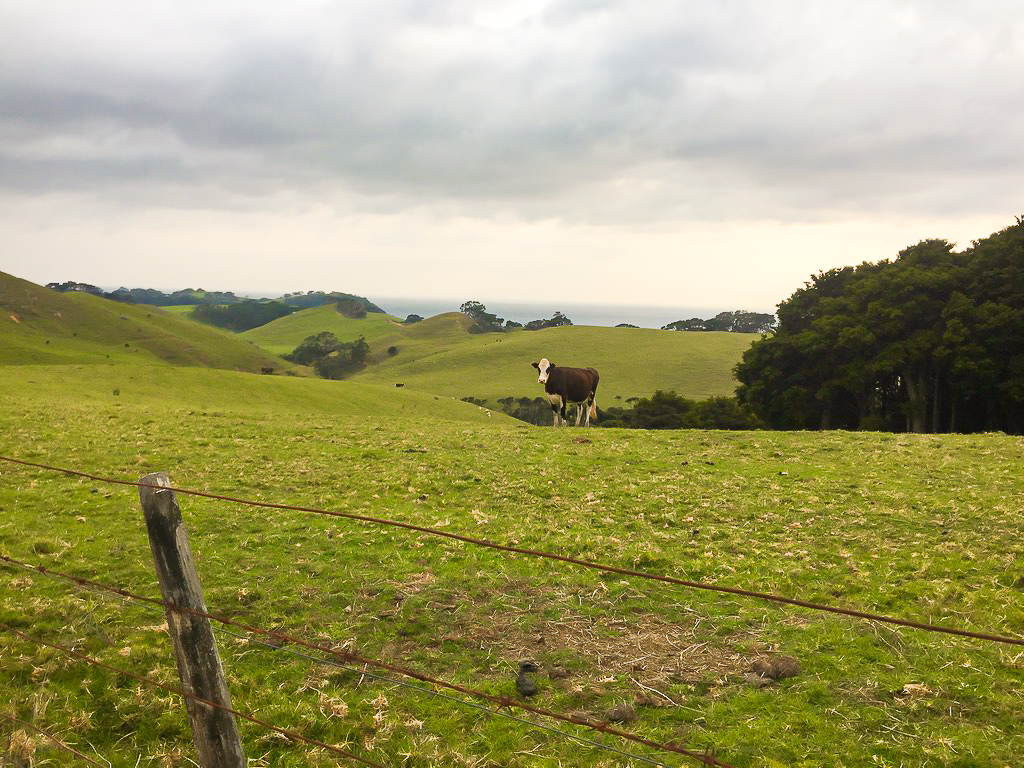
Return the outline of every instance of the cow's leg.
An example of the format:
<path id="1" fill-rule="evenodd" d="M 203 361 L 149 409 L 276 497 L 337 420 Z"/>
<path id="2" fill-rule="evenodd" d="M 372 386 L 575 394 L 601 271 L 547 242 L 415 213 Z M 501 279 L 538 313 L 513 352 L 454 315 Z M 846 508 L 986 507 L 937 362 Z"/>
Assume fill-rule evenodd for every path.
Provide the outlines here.
<path id="1" fill-rule="evenodd" d="M 548 393 L 548 397 L 553 413 L 553 426 L 558 427 L 564 419 L 564 404 L 560 395 Z M 560 413 L 561 411 L 562 418 L 560 418 Z"/>
<path id="2" fill-rule="evenodd" d="M 590 424 L 591 411 L 593 403 L 593 399 L 591 398 L 585 402 L 580 404 L 581 411 L 585 408 L 585 419 L 584 426 L 589 428 Z"/>

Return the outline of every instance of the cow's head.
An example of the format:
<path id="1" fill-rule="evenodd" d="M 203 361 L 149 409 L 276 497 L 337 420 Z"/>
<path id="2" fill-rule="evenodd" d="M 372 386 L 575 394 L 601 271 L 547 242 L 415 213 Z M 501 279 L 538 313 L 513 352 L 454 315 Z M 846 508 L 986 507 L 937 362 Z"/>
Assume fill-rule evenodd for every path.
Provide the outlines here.
<path id="1" fill-rule="evenodd" d="M 538 383 L 545 384 L 548 379 L 549 371 L 556 366 L 544 357 L 538 362 L 533 362 L 532 366 L 537 369 L 539 373 L 538 378 Z"/>

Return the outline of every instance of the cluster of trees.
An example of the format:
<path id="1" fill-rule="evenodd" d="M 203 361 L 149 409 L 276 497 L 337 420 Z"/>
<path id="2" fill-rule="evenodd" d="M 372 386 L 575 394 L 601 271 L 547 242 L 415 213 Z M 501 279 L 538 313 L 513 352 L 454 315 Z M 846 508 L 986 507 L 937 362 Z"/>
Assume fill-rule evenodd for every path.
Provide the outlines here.
<path id="1" fill-rule="evenodd" d="M 115 301 L 160 306 L 185 306 L 209 304 L 220 305 L 230 305 L 254 300 L 238 296 L 231 292 L 219 292 L 188 288 L 170 293 L 152 289 L 122 287 L 108 293 L 96 286 L 72 281 L 48 283 L 46 287 L 61 292 L 85 292 Z M 333 303 L 351 306 L 357 305 L 367 312 L 383 313 L 385 311 L 364 297 L 338 292 L 307 291 L 287 294 L 275 300 L 295 309 L 305 309 Z"/>
<path id="2" fill-rule="evenodd" d="M 192 317 L 198 321 L 236 332 L 241 332 L 255 328 L 295 312 L 296 308 L 274 301 L 245 300 L 241 302 L 223 305 L 217 304 L 198 304 L 191 311 Z"/>
<path id="3" fill-rule="evenodd" d="M 342 379 L 363 368 L 369 355 L 370 349 L 364 337 L 360 336 L 355 342 L 342 342 L 333 333 L 325 331 L 308 337 L 290 353 L 282 357 L 292 362 L 313 367 L 318 376 L 329 379 Z"/>
<path id="4" fill-rule="evenodd" d="M 476 301 L 469 301 L 461 304 L 460 311 L 470 317 L 475 323 L 468 329 L 471 333 L 494 332 L 500 332 L 524 328 L 528 330 L 538 330 L 544 328 L 572 325 L 572 321 L 561 312 L 556 311 L 552 318 L 544 320 L 534 320 L 524 325 L 516 321 L 506 320 L 488 312 L 486 306 Z"/>
<path id="5" fill-rule="evenodd" d="M 645 429 L 680 429 L 684 428 L 740 430 L 761 428 L 763 423 L 734 397 L 716 397 L 703 401 L 692 401 L 673 392 L 659 391 L 649 398 L 631 398 L 632 408 L 613 407 L 606 409 L 599 408 L 597 426 Z M 535 425 L 550 425 L 552 421 L 551 405 L 544 397 L 507 397 L 497 400 L 506 414 Z M 482 405 L 483 401 L 469 397 L 462 400 Z"/>
<path id="6" fill-rule="evenodd" d="M 118 302 L 133 304 L 143 304 L 157 306 L 172 306 L 195 305 L 203 303 L 235 303 L 243 300 L 230 292 L 208 292 L 201 289 L 184 289 L 169 294 L 155 289 L 130 289 L 123 287 L 107 293 L 97 286 L 71 281 L 49 283 L 46 287 L 59 292 L 84 292 Z"/>
<path id="7" fill-rule="evenodd" d="M 681 320 L 662 326 L 662 330 L 689 331 L 722 331 L 744 333 L 770 333 L 776 328 L 776 317 L 772 314 L 741 311 L 723 312 L 710 319 L 692 318 L 688 320 Z"/>
<path id="8" fill-rule="evenodd" d="M 924 432 L 1024 431 L 1024 217 L 1017 223 L 957 253 L 947 240 L 928 239 L 902 251 L 896 259 L 821 272 L 779 306 L 777 332 L 752 345 L 736 369 L 738 398 L 774 429 L 837 428 Z"/>
<path id="9" fill-rule="evenodd" d="M 764 426 L 753 412 L 734 397 L 720 396 L 701 401 L 690 400 L 674 392 L 658 390 L 649 398 L 639 398 L 633 401 L 633 408 L 612 407 L 606 410 L 598 410 L 602 425 L 608 427 L 623 427 L 645 429 L 699 429 L 744 430 L 760 428 Z"/>
<path id="10" fill-rule="evenodd" d="M 529 322 L 524 326 L 525 330 L 532 331 L 547 328 L 573 325 L 573 322 L 560 311 L 556 311 L 552 318 L 544 320 L 535 320 Z"/>
<path id="11" fill-rule="evenodd" d="M 283 295 L 278 300 L 283 303 L 299 309 L 306 309 L 325 305 L 333 303 L 340 306 L 352 307 L 357 305 L 362 308 L 364 317 L 366 312 L 375 313 L 384 313 L 384 310 L 364 297 L 354 295 L 336 291 L 327 293 L 320 291 L 308 291 L 306 292 L 297 292 Z"/>
<path id="12" fill-rule="evenodd" d="M 500 332 L 523 327 L 519 322 L 508 321 L 488 312 L 486 306 L 476 301 L 467 301 L 460 306 L 460 312 L 465 314 L 473 320 L 473 324 L 469 329 L 470 333 Z"/>
<path id="13" fill-rule="evenodd" d="M 359 301 L 354 299 L 343 299 L 335 302 L 335 308 L 338 313 L 348 318 L 359 319 L 365 318 L 367 314 L 367 310 L 365 305 Z"/>

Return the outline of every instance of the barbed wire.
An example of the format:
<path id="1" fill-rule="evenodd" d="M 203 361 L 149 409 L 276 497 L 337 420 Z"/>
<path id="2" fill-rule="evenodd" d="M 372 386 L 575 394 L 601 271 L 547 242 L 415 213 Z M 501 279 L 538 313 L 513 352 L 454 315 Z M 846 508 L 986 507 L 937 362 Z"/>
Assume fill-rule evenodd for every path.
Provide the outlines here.
<path id="1" fill-rule="evenodd" d="M 38 726 L 6 713 L 0 712 L 0 716 L 21 726 L 32 730 L 43 735 L 61 749 L 66 751 L 76 756 L 91 765 L 99 766 L 101 768 L 109 768 L 109 762 L 105 765 L 89 757 L 73 747 L 69 745 L 50 732 Z"/>
<path id="2" fill-rule="evenodd" d="M 476 710 L 488 715 L 545 731 L 590 747 L 661 768 L 669 768 L 667 764 L 649 756 L 627 751 L 621 748 L 606 744 L 532 720 L 517 716 L 499 709 L 493 709 L 473 701 L 458 698 L 403 680 L 369 671 L 365 665 L 346 664 L 336 660 L 311 655 L 283 645 L 252 637 L 252 633 L 245 634 L 233 631 L 224 626 L 214 626 L 215 630 L 234 639 L 257 644 L 276 653 L 282 653 L 318 664 L 332 666 L 373 679 L 379 682 L 405 688 L 424 695 Z M 151 603 L 134 599 L 106 588 L 78 582 L 85 581 L 51 570 L 25 563 L 0 555 L 0 559 L 11 565 L 15 565 L 51 578 L 63 578 L 75 582 L 75 586 L 94 595 L 118 598 L 123 605 L 137 607 L 165 615 L 165 604 L 155 600 Z"/>
<path id="3" fill-rule="evenodd" d="M 259 645 L 276 652 L 282 652 L 318 664 L 331 666 L 385 683 L 404 688 L 458 705 L 475 709 L 488 715 L 542 730 L 596 749 L 662 768 L 669 768 L 667 764 L 648 756 L 630 752 L 614 746 L 605 744 L 531 720 L 498 710 L 491 709 L 481 704 L 452 696 L 401 680 L 369 671 L 365 667 L 358 669 L 355 665 L 343 663 L 335 660 L 317 657 L 286 647 L 279 647 L 265 640 L 255 640 Z M 251 638 L 223 627 L 217 627 L 218 631 L 235 638 L 252 642 Z"/>
<path id="4" fill-rule="evenodd" d="M 548 552 L 517 547 L 410 523 L 346 512 L 252 500 L 171 486 L 157 486 L 139 482 L 99 476 L 84 472 L 0 455 L 0 460 L 29 467 L 62 473 L 108 484 L 148 488 L 254 507 L 315 514 L 404 529 L 496 550 L 567 563 L 590 569 L 696 589 L 752 598 L 787 605 L 909 628 L 1006 644 L 1024 646 L 1024 639 L 984 632 L 978 632 L 822 604 L 774 594 L 684 579 L 614 566 Z"/>
<path id="5" fill-rule="evenodd" d="M 226 712 L 276 732 L 290 739 L 310 744 L 332 752 L 340 756 L 377 768 L 387 768 L 381 764 L 341 748 L 306 736 L 293 730 L 281 728 L 250 714 L 203 698 L 190 691 L 153 680 L 142 675 L 101 662 L 64 645 L 45 641 L 22 632 L 0 621 L 0 629 L 29 642 L 63 652 L 88 664 L 135 680 L 148 686 L 161 689 L 188 698 L 201 705 Z"/>
<path id="6" fill-rule="evenodd" d="M 67 580 L 79 585 L 107 591 L 135 601 L 156 605 L 174 611 L 204 618 L 254 634 L 272 638 L 281 643 L 291 643 L 315 651 L 333 656 L 348 664 L 354 663 L 371 666 L 487 701 L 503 709 L 519 708 L 537 715 L 587 728 L 662 751 L 676 753 L 700 762 L 705 765 L 732 768 L 729 764 L 719 760 L 710 754 L 687 749 L 674 744 L 660 743 L 614 727 L 608 724 L 573 715 L 566 715 L 528 704 L 506 696 L 498 696 L 446 681 L 397 665 L 363 656 L 350 651 L 333 649 L 282 632 L 255 627 L 229 618 L 136 594 L 128 590 L 31 564 L 0 554 L 0 561 L 51 576 Z"/>

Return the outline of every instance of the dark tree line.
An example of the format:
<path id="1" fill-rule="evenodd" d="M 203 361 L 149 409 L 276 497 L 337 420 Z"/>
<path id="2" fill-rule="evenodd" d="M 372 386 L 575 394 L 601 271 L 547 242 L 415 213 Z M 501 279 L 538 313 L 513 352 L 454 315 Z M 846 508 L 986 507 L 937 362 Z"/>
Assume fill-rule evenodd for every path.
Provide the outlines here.
<path id="1" fill-rule="evenodd" d="M 758 313 L 741 310 L 738 311 L 723 312 L 710 319 L 692 318 L 688 320 L 680 320 L 663 326 L 661 330 L 692 331 L 720 331 L 744 333 L 768 333 L 774 330 L 776 326 L 776 320 L 775 315 L 766 313 Z"/>
<path id="2" fill-rule="evenodd" d="M 597 422 L 592 422 L 595 426 L 646 429 L 713 429 L 736 430 L 756 429 L 763 426 L 754 414 L 732 397 L 715 397 L 702 401 L 690 400 L 673 392 L 659 391 L 649 398 L 631 398 L 632 408 L 614 407 L 599 410 Z M 550 425 L 552 421 L 551 405 L 546 398 L 507 397 L 497 400 L 506 414 L 535 425 Z M 469 397 L 462 400 L 484 406 L 484 401 Z"/>
<path id="3" fill-rule="evenodd" d="M 547 328 L 573 325 L 572 321 L 561 312 L 557 310 L 551 319 L 541 319 L 528 322 L 525 326 L 518 322 L 498 317 L 494 314 L 488 312 L 486 306 L 476 301 L 469 301 L 461 304 L 460 311 L 465 314 L 473 320 L 473 324 L 469 329 L 469 333 L 501 332 L 524 328 L 531 331 Z"/>
<path id="4" fill-rule="evenodd" d="M 485 305 L 476 301 L 467 301 L 461 305 L 460 311 L 474 321 L 468 329 L 470 333 L 499 332 L 509 330 L 514 327 L 521 327 L 521 325 L 512 321 L 507 324 L 505 320 L 488 311 Z"/>
<path id="5" fill-rule="evenodd" d="M 191 311 L 192 317 L 198 321 L 236 332 L 240 332 L 259 327 L 279 318 L 295 312 L 297 308 L 275 301 L 246 300 L 236 303 L 223 305 L 209 304 L 198 304 Z"/>
<path id="6" fill-rule="evenodd" d="M 821 272 L 778 307 L 778 330 L 750 347 L 735 371 L 740 384 L 736 395 L 771 427 L 787 429 L 837 428 L 924 432 L 1024 431 L 1024 218 L 959 253 L 945 240 L 925 240 L 901 252 L 896 259 Z"/>
<path id="7" fill-rule="evenodd" d="M 111 292 L 106 292 L 93 285 L 71 281 L 49 283 L 46 287 L 61 292 L 85 292 L 115 301 L 158 306 L 179 306 L 211 304 L 216 305 L 227 305 L 245 302 L 253 300 L 238 296 L 231 292 L 208 291 L 188 288 L 168 293 L 154 289 L 121 287 Z M 338 292 L 309 291 L 286 294 L 275 301 L 299 309 L 311 308 L 333 303 L 337 304 L 358 305 L 366 312 L 381 313 L 385 311 L 364 297 Z"/>
<path id="8" fill-rule="evenodd" d="M 195 305 L 203 303 L 234 303 L 243 300 L 230 292 L 207 292 L 202 289 L 183 289 L 169 294 L 155 289 L 130 289 L 122 287 L 108 293 L 95 285 L 72 281 L 47 283 L 46 287 L 59 292 L 83 292 L 111 300 L 129 304 L 142 304 L 156 306 L 172 306 Z"/>
<path id="9" fill-rule="evenodd" d="M 299 309 L 311 308 L 333 303 L 340 306 L 360 306 L 365 312 L 375 313 L 384 313 L 384 310 L 364 297 L 354 295 L 336 291 L 327 293 L 320 291 L 309 291 L 286 294 L 280 297 L 278 301 Z"/>

